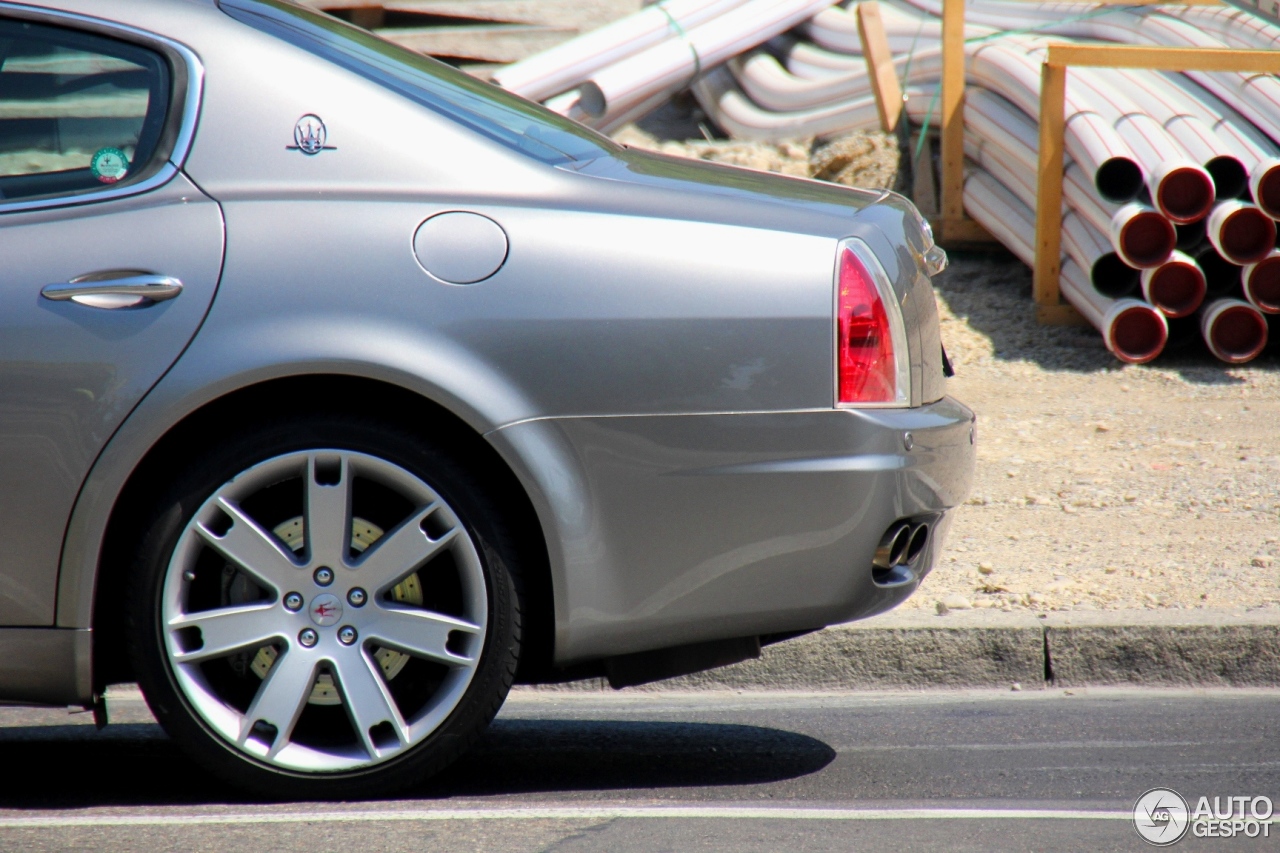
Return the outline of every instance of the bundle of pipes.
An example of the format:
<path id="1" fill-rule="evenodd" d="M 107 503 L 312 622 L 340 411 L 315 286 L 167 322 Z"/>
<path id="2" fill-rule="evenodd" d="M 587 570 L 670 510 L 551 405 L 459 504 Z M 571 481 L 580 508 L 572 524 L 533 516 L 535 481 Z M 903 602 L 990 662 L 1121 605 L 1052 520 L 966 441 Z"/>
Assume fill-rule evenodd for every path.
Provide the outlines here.
<path id="1" fill-rule="evenodd" d="M 1108 316 L 1097 301 L 1138 297 L 1168 319 L 1200 317 L 1198 325 L 1213 355 L 1235 364 L 1256 356 L 1266 344 L 1266 313 L 1276 313 L 1280 273 L 1275 220 L 1280 218 L 1280 149 L 1236 108 L 1249 103 L 1238 99 L 1224 101 L 1184 75 L 1075 68 L 1068 77 L 1063 222 L 1063 294 L 1102 331 L 1109 348 L 1125 361 L 1146 361 L 1159 353 L 1126 342 L 1155 340 L 1152 335 L 1114 335 L 1118 315 L 1135 325 L 1139 311 Z M 964 115 L 966 156 L 975 168 L 966 184 L 965 209 L 1017 253 L 1011 229 L 1030 233 L 1035 209 L 1040 69 L 1048 40 L 1038 33 L 1000 33 L 997 26 L 1043 27 L 1070 37 L 1098 36 L 1072 19 L 1102 13 L 1096 6 L 1032 5 L 975 0 L 966 35 L 967 91 Z M 779 39 L 700 81 L 693 89 L 709 113 L 731 134 L 760 139 L 781 135 L 826 135 L 878 126 L 855 16 L 848 10 L 833 7 L 810 20 L 795 38 Z M 941 73 L 940 21 L 914 8 L 932 0 L 880 7 L 898 73 L 906 84 L 907 116 L 914 124 L 938 126 L 936 90 Z M 996 204 L 989 189 L 992 184 L 1017 205 Z M 1081 308 L 1083 282 L 1094 310 Z M 1218 93 L 1243 90 L 1219 81 Z M 1131 20 L 1159 12 L 1124 12 Z M 1280 96 L 1271 121 L 1280 127 Z M 998 207 L 1001 225 L 992 225 L 992 206 Z M 1015 228 L 1006 217 L 1023 216 Z M 1008 6 L 1014 16 L 1002 23 Z"/>
<path id="2" fill-rule="evenodd" d="M 1168 340 L 1197 328 L 1216 357 L 1237 364 L 1255 357 L 1265 347 L 1269 315 L 1280 317 L 1280 251 L 1276 247 L 1280 199 L 1280 79 L 1222 72 L 1167 74 L 1149 71 L 1072 68 L 1067 86 L 1061 291 L 1101 331 L 1108 348 L 1122 360 L 1139 363 L 1156 358 Z M 663 0 L 630 17 L 497 72 L 495 82 L 605 131 L 643 116 L 687 84 L 719 128 L 736 138 L 766 140 L 839 134 L 880 125 L 854 8 L 827 0 Z M 968 0 L 966 31 L 965 153 L 972 167 L 964 187 L 965 210 L 1022 259 L 1030 264 L 1036 191 L 1040 70 L 1048 43 L 1072 39 L 1204 47 L 1280 48 L 1280 29 L 1244 13 L 1204 7 L 1124 7 L 1008 0 Z M 938 127 L 942 0 L 885 0 L 879 7 L 897 73 L 903 85 L 909 122 Z"/>

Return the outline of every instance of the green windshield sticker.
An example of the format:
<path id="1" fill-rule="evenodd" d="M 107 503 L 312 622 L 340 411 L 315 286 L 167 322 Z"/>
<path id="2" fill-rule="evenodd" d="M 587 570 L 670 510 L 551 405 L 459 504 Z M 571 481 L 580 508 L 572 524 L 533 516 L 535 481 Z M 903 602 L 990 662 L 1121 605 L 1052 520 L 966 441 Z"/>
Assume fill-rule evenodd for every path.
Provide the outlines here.
<path id="1" fill-rule="evenodd" d="M 97 180 L 105 184 L 112 184 L 120 181 L 126 176 L 130 164 L 124 151 L 113 147 L 106 147 L 99 150 L 93 155 L 90 165 L 92 173 Z"/>

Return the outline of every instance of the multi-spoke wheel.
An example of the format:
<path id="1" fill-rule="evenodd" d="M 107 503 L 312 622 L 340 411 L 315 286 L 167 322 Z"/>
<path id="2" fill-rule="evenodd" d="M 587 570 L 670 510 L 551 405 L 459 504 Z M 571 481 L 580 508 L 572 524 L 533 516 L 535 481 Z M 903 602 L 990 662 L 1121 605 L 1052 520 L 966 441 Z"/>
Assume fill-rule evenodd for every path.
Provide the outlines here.
<path id="1" fill-rule="evenodd" d="M 165 728 L 234 781 L 274 793 L 349 795 L 394 787 L 434 771 L 456 756 L 496 711 L 510 684 L 518 643 L 518 618 L 504 527 L 462 465 L 440 453 L 371 427 L 313 424 L 302 430 L 328 440 L 299 442 L 297 434 L 247 435 L 211 466 L 186 478 L 159 513 L 134 585 L 139 588 L 134 647 L 140 682 Z"/>

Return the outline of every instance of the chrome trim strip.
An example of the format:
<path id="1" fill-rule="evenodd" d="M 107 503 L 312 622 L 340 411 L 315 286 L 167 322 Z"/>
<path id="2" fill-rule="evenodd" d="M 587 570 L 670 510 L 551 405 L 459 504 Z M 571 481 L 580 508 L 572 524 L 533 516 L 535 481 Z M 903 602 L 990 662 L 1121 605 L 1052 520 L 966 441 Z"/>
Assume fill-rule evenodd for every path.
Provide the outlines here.
<path id="1" fill-rule="evenodd" d="M 139 195 L 161 187 L 176 177 L 184 164 L 192 146 L 202 104 L 204 67 L 198 56 L 186 46 L 160 35 L 119 23 L 80 14 L 42 8 L 0 0 L 0 14 L 14 13 L 23 19 L 59 25 L 69 22 L 89 26 L 93 32 L 109 37 L 116 35 L 132 35 L 135 41 L 150 42 L 179 57 L 186 67 L 187 87 L 182 96 L 182 117 L 170 156 L 154 175 L 138 183 L 87 193 L 26 201 L 0 202 L 0 214 L 82 205 Z"/>

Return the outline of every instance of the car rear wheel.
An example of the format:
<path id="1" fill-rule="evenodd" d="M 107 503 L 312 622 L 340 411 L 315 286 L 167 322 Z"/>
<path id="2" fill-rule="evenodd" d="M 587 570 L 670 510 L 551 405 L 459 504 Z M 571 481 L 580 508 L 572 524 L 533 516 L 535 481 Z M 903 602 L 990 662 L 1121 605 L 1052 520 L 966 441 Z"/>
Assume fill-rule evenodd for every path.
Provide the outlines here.
<path id="1" fill-rule="evenodd" d="M 140 684 L 155 714 L 171 736 L 227 781 L 273 796 L 363 796 L 407 785 L 444 767 L 475 739 L 503 702 L 514 673 L 519 648 L 518 552 L 500 513 L 466 466 L 445 449 L 379 425 L 344 419 L 312 419 L 241 433 L 205 462 L 182 476 L 156 512 L 130 583 L 132 651 Z"/>

